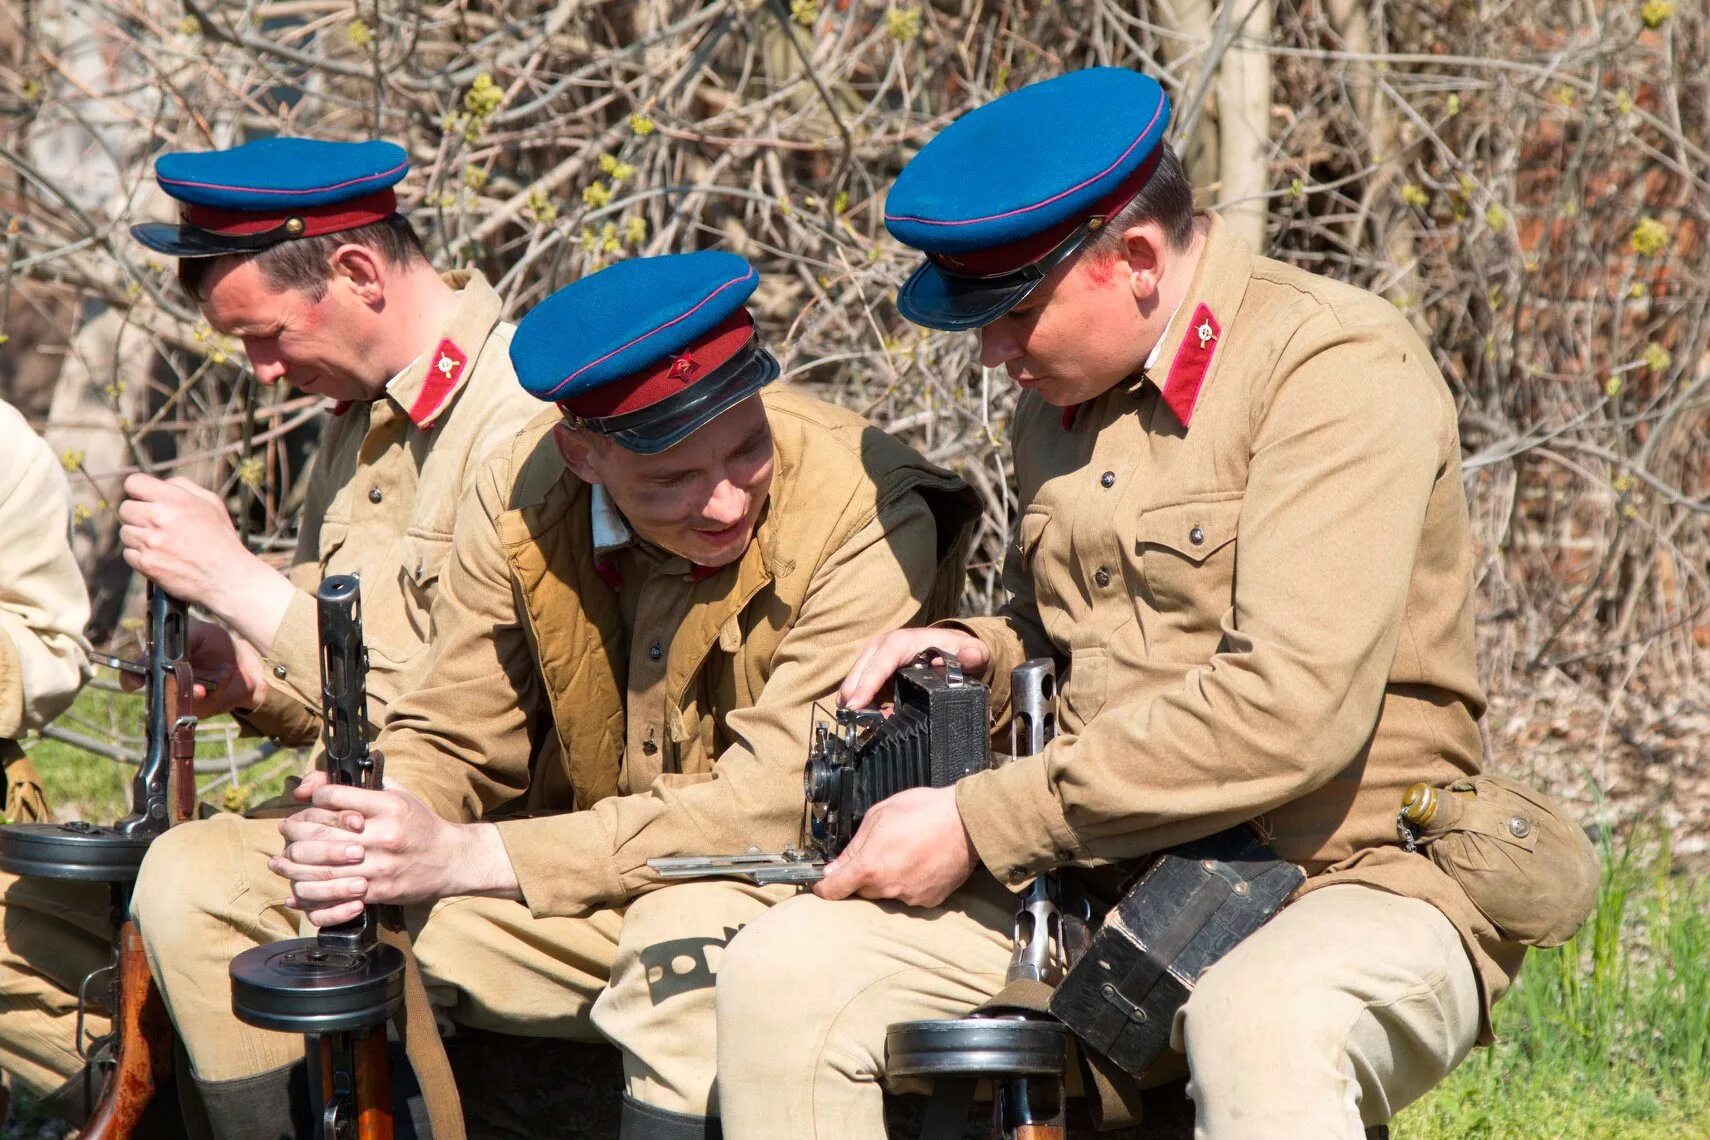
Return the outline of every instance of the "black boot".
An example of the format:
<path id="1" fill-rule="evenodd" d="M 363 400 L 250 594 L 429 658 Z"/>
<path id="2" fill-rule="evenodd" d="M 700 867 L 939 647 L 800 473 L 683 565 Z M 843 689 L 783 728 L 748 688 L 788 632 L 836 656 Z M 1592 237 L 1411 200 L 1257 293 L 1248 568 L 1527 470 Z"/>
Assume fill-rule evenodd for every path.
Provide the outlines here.
<path id="1" fill-rule="evenodd" d="M 305 1062 L 298 1062 L 251 1077 L 220 1081 L 192 1080 L 201 1117 L 215 1140 L 309 1140 L 315 1133 Z"/>
<path id="2" fill-rule="evenodd" d="M 623 1098 L 619 1140 L 722 1140 L 722 1130 L 718 1119 L 667 1111 L 638 1101 L 625 1094 Z"/>

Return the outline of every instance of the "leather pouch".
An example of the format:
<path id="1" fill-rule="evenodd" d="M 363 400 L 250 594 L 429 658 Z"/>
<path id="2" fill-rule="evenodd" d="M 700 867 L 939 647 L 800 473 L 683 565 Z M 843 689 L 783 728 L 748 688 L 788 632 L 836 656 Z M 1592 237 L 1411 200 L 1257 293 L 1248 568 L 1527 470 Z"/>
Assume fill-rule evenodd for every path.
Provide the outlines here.
<path id="1" fill-rule="evenodd" d="M 1169 1045 L 1173 1019 L 1203 972 L 1279 911 L 1304 877 L 1301 869 L 1279 858 L 1244 825 L 1174 848 L 1155 857 L 1106 916 L 1085 953 L 1068 972 L 1050 1000 L 1049 1009 L 1088 1045 L 1132 1076 L 1139 1076 Z"/>

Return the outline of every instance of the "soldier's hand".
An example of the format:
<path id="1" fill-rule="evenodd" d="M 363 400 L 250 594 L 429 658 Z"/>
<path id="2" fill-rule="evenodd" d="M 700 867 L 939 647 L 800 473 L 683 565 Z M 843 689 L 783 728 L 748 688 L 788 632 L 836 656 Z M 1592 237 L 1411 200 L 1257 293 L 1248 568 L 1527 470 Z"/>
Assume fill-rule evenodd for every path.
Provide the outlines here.
<path id="1" fill-rule="evenodd" d="M 192 619 L 187 630 L 186 656 L 194 675 L 192 713 L 199 719 L 212 717 L 239 707 L 254 708 L 260 705 L 268 693 L 265 665 L 253 648 L 214 623 Z M 120 686 L 128 692 L 143 688 L 144 678 L 129 672 L 120 672 Z"/>
<path id="2" fill-rule="evenodd" d="M 127 499 L 119 506 L 120 538 L 126 563 L 174 596 L 213 612 L 265 651 L 293 592 L 289 582 L 244 547 L 219 496 L 179 476 L 164 481 L 141 473 L 128 476 L 123 484 Z"/>
<path id="3" fill-rule="evenodd" d="M 320 771 L 306 777 L 294 794 L 311 805 L 279 824 L 287 845 L 281 855 L 269 861 L 270 868 L 293 883 L 288 904 L 303 910 L 317 927 L 331 925 L 357 917 L 365 904 L 407 904 L 428 902 L 451 895 L 479 894 L 520 898 L 514 874 L 496 829 L 491 824 L 457 824 L 439 817 L 415 796 L 400 787 L 370 790 L 331 784 Z"/>
<path id="4" fill-rule="evenodd" d="M 989 652 L 983 642 L 965 632 L 951 628 L 908 628 L 874 636 L 867 642 L 838 692 L 838 704 L 845 708 L 864 708 L 873 705 L 896 671 L 910 662 L 920 653 L 935 648 L 954 653 L 965 672 L 976 677 L 983 675 L 989 662 Z"/>
<path id="5" fill-rule="evenodd" d="M 836 900 L 855 895 L 870 899 L 894 899 L 911 906 L 936 907 L 968 879 L 979 861 L 955 803 L 955 788 L 910 788 L 871 807 L 847 849 L 828 866 L 826 876 L 812 888 L 819 897 Z"/>

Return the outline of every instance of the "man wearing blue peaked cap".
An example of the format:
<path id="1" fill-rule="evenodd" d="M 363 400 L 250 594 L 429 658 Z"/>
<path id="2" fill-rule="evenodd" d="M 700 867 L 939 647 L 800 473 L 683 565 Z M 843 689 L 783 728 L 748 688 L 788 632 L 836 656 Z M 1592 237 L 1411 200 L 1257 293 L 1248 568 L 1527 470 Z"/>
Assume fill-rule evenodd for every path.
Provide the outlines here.
<path id="1" fill-rule="evenodd" d="M 885 203 L 890 233 L 925 256 L 896 297 L 902 315 L 929 328 L 978 331 L 983 366 L 1004 368 L 1022 392 L 1012 426 L 1019 523 L 999 614 L 876 636 L 839 695 L 859 708 L 895 668 L 929 647 L 954 652 L 1006 708 L 1011 669 L 1048 655 L 1061 673 L 1057 736 L 1039 752 L 941 789 L 905 792 L 868 814 L 850 854 L 807 895 L 758 918 L 726 956 L 719 994 L 720 1081 L 746 1091 L 759 1071 L 774 1077 L 766 1095 L 725 1094 L 725 1120 L 744 1137 L 879 1135 L 887 1026 L 972 1010 L 1003 985 L 1018 905 L 1039 875 L 1058 874 L 1110 902 L 1155 853 L 1216 833 L 1256 834 L 1308 876 L 1295 901 L 1206 970 L 1154 987 L 1168 961 L 1114 985 L 1087 1050 L 1164 1028 L 1188 1065 L 1200 1137 L 1360 1136 L 1443 1078 L 1489 1030 L 1489 1009 L 1517 970 L 1524 948 L 1490 923 L 1460 883 L 1398 841 L 1396 815 L 1409 785 L 1449 783 L 1479 772 L 1482 697 L 1474 655 L 1472 556 L 1454 402 L 1425 345 L 1386 300 L 1260 256 L 1211 213 L 1196 214 L 1181 165 L 1164 137 L 1170 106 L 1157 82 L 1133 71 L 1097 67 L 1028 86 L 967 113 L 926 144 L 899 176 Z M 761 981 L 802 997 L 786 1007 L 759 995 Z M 1192 923 L 1170 937 L 1191 946 L 1203 931 Z"/>
<path id="2" fill-rule="evenodd" d="M 389 142 L 267 138 L 225 150 L 165 153 L 155 162 L 158 184 L 179 209 L 179 221 L 138 224 L 132 233 L 145 248 L 178 258 L 178 282 L 218 336 L 240 346 L 256 381 L 324 399 L 327 413 L 306 490 L 291 567 L 282 573 L 241 543 L 223 498 L 184 479 L 126 478 L 121 535 L 129 565 L 218 621 L 192 623 L 192 667 L 206 690 L 197 715 L 232 711 L 249 730 L 294 746 L 317 746 L 321 731 L 321 669 L 315 591 L 324 574 L 358 574 L 370 666 L 367 682 L 373 724 L 420 676 L 457 504 L 472 485 L 482 456 L 520 429 L 539 407 L 517 383 L 507 352 L 512 330 L 498 296 L 477 272 L 437 273 L 398 204 L 397 187 L 409 168 L 404 150 Z M 291 1096 L 303 1045 L 286 1034 L 257 1033 L 233 1017 L 226 972 L 237 928 L 253 934 L 252 914 L 270 914 L 264 931 L 276 939 L 296 934 L 284 905 L 290 884 L 267 871 L 265 859 L 282 847 L 275 820 L 224 815 L 174 828 L 167 842 L 150 846 L 132 906 L 189 1057 L 191 1076 L 223 1136 L 278 1135 L 278 1117 L 308 1110 Z M 77 1067 L 71 1003 L 59 1002 L 57 1064 Z"/>
<path id="3" fill-rule="evenodd" d="M 424 687 L 395 706 L 376 746 L 386 754 L 388 792 L 361 792 L 309 782 L 316 808 L 285 825 L 290 857 L 274 862 L 317 924 L 353 913 L 352 876 L 368 902 L 419 903 L 466 895 L 435 909 L 415 945 L 429 988 L 458 1022 L 527 1036 L 608 1037 L 623 1051 L 626 1084 L 621 1135 L 626 1140 L 700 1140 L 717 1135 L 712 979 L 727 939 L 791 889 L 724 882 L 661 884 L 648 859 L 800 844 L 801 776 L 814 719 L 872 630 L 951 612 L 977 504 L 961 482 L 851 413 L 789 389 L 762 392 L 779 370 L 746 305 L 760 279 L 740 256 L 712 251 L 623 261 L 557 291 L 521 319 L 510 351 L 522 384 L 549 407 L 535 424 L 492 458 L 459 520 Z M 511 802 L 528 807 L 531 818 L 474 821 Z M 359 831 L 326 830 L 333 812 L 363 816 Z M 346 845 L 364 850 L 353 868 Z"/>

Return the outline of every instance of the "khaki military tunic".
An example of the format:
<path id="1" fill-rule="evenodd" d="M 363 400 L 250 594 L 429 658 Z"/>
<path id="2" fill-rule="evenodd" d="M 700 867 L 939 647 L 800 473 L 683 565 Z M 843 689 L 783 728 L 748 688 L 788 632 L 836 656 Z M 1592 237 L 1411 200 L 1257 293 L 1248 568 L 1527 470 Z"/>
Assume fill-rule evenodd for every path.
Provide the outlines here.
<path id="1" fill-rule="evenodd" d="M 518 385 L 508 355 L 513 326 L 500 321 L 501 300 L 480 274 L 459 270 L 444 277 L 459 292 L 456 310 L 432 346 L 386 386 L 384 397 L 368 403 L 337 404 L 322 436 L 311 477 L 290 578 L 298 590 L 278 627 L 268 657 L 270 692 L 264 705 L 243 718 L 255 730 L 294 745 L 314 744 L 319 731 L 320 667 L 315 592 L 323 576 L 352 573 L 361 577 L 364 632 L 369 656 L 368 691 L 375 725 L 384 707 L 401 694 L 429 639 L 429 611 L 447 554 L 459 502 L 482 457 L 539 413 L 541 404 Z"/>
<path id="2" fill-rule="evenodd" d="M 369 648 L 371 717 L 406 688 L 428 637 L 427 613 L 449 545 L 456 506 L 484 453 L 512 434 L 541 408 L 517 383 L 507 355 L 512 326 L 500 322 L 500 299 L 479 275 L 460 271 L 445 277 L 459 291 L 456 308 L 432 344 L 371 403 L 340 406 L 326 424 L 311 474 L 291 579 L 298 588 L 272 644 L 270 694 L 261 707 L 239 717 L 248 727 L 294 746 L 319 743 L 319 656 L 313 593 L 323 573 L 360 574 L 365 632 Z M 5 920 L 0 962 L 0 1064 L 38 1091 L 49 1091 L 82 1068 L 73 1041 L 77 988 L 84 974 L 109 960 L 111 940 L 106 887 L 3 878 Z M 152 956 L 171 955 L 195 936 L 192 928 L 165 922 L 141 929 Z M 177 868 L 175 889 L 185 891 L 206 879 L 207 863 Z M 276 821 L 232 819 L 232 825 L 277 838 Z M 105 1018 L 93 1016 L 89 1032 L 105 1032 Z M 209 821 L 183 825 L 192 834 L 215 825 Z"/>
<path id="3" fill-rule="evenodd" d="M 1427 349 L 1389 304 L 1369 293 L 1257 256 L 1214 218 L 1197 274 L 1162 339 L 1165 350 L 1142 377 L 1066 414 L 1026 396 L 1014 432 L 1022 526 L 1004 573 L 1009 602 L 996 617 L 959 622 L 992 648 L 994 700 L 1007 702 L 1008 669 L 1029 657 L 1048 653 L 1064 663 L 1060 735 L 1041 755 L 964 781 L 957 802 L 984 865 L 1012 886 L 1051 866 L 1116 863 L 1253 819 L 1283 856 L 1307 869 L 1312 887 L 1353 880 L 1432 902 L 1458 927 L 1490 1003 L 1503 993 L 1522 953 L 1499 939 L 1450 878 L 1398 845 L 1395 818 L 1404 790 L 1415 781 L 1443 782 L 1479 771 L 1483 699 L 1475 664 L 1471 543 L 1454 402 Z"/>
<path id="4" fill-rule="evenodd" d="M 1022 519 L 1003 574 L 1009 601 L 997 616 L 956 621 L 992 651 L 986 678 L 1005 717 L 1011 668 L 1036 655 L 1055 658 L 1061 674 L 1058 737 L 1039 754 L 962 780 L 957 807 L 983 869 L 941 909 L 801 896 L 760 915 L 724 955 L 716 1014 L 725 1127 L 732 1136 L 851 1138 L 882 1133 L 877 1078 L 886 1072 L 885 1029 L 897 1021 L 961 1016 L 1005 985 L 1017 888 L 1050 867 L 1105 868 L 1071 873 L 1117 888 L 1145 854 L 1251 820 L 1310 876 L 1304 896 L 1206 973 L 1174 1026 L 1174 1046 L 1188 1057 L 1202 1136 L 1357 1136 L 1445 1076 L 1473 1045 L 1520 961 L 1444 873 L 1398 846 L 1395 819 L 1404 788 L 1416 781 L 1441 782 L 1479 770 L 1482 697 L 1474 665 L 1472 556 L 1454 403 L 1424 344 L 1383 299 L 1258 256 L 1213 217 L 1191 286 L 1143 374 L 1069 413 L 1024 394 L 1012 433 Z"/>
<path id="5" fill-rule="evenodd" d="M 661 886 L 645 864 L 648 857 L 782 847 L 800 840 L 801 778 L 817 706 L 828 709 L 835 689 L 872 631 L 952 610 L 976 506 L 963 485 L 851 413 L 785 390 L 765 395 L 774 448 L 774 478 L 754 541 L 739 561 L 708 572 L 637 540 L 606 500 L 567 472 L 552 443 L 550 413 L 489 459 L 459 518 L 433 613 L 434 639 L 417 688 L 393 704 L 376 746 L 386 757 L 386 778 L 453 820 L 495 817 L 525 900 L 442 899 L 422 926 L 415 947 L 433 1001 L 460 1024 L 524 1035 L 609 1038 L 625 1053 L 628 1094 L 663 1109 L 700 1115 L 712 1111 L 712 980 L 718 952 L 737 928 L 791 891 L 725 882 Z M 280 837 L 178 828 L 155 844 L 138 883 L 135 907 L 145 927 L 183 930 L 169 953 L 150 955 L 198 1077 L 237 1081 L 292 1063 L 300 1044 L 235 1022 L 222 988 L 229 959 L 244 947 L 295 934 L 296 918 L 281 905 L 287 886 L 264 867 Z M 179 884 L 187 866 L 223 867 L 188 895 Z"/>

